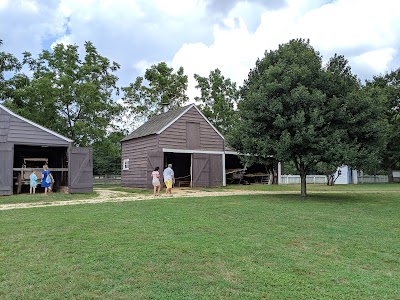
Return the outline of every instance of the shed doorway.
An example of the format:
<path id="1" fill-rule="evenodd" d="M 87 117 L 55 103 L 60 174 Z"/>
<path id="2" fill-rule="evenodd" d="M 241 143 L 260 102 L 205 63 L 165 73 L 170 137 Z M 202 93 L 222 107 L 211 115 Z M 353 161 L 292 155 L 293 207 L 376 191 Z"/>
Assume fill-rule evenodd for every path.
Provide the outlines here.
<path id="1" fill-rule="evenodd" d="M 169 165 L 167 164 L 172 164 L 172 168 L 174 172 L 175 176 L 175 187 L 192 187 L 192 167 L 191 169 L 192 161 L 192 155 L 189 153 L 180 153 L 164 152 L 164 169 Z"/>
<path id="2" fill-rule="evenodd" d="M 37 146 L 15 145 L 14 148 L 13 171 L 13 181 L 14 193 L 29 193 L 29 176 L 34 169 L 38 178 L 41 179 L 41 173 L 43 170 L 43 165 L 47 163 L 55 181 L 53 188 L 55 192 L 62 186 L 68 185 L 68 147 L 51 147 Z M 39 183 L 36 192 L 41 192 L 43 191 Z"/>

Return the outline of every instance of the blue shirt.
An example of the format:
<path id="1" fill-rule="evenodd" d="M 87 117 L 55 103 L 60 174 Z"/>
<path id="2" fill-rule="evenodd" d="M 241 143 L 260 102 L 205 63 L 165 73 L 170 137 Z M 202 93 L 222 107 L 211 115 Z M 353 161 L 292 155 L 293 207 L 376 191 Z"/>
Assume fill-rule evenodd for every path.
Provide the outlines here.
<path id="1" fill-rule="evenodd" d="M 174 174 L 173 170 L 169 167 L 167 168 L 163 171 L 164 181 L 171 180 L 172 182 L 172 176 L 173 178 Z"/>
<path id="2" fill-rule="evenodd" d="M 36 175 L 32 173 L 29 177 L 30 179 L 30 186 L 36 186 L 37 184 L 37 177 Z"/>

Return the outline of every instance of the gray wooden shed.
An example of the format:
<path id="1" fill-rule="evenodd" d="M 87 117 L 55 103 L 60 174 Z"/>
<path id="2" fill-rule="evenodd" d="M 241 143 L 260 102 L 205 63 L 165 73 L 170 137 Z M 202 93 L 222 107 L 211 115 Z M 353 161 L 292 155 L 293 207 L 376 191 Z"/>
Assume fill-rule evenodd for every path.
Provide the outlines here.
<path id="1" fill-rule="evenodd" d="M 187 106 L 155 116 L 122 140 L 122 163 L 121 182 L 123 187 L 134 187 L 151 188 L 151 173 L 158 165 L 161 175 L 164 168 L 171 163 L 177 180 L 176 185 L 187 184 L 193 187 L 200 187 L 221 186 L 225 184 L 224 173 L 225 167 L 224 138 L 195 105 L 191 104 Z"/>
<path id="2" fill-rule="evenodd" d="M 93 191 L 93 177 L 92 148 L 73 147 L 73 141 L 57 133 L 20 116 L 0 104 L 0 195 L 11 195 L 17 192 L 18 180 L 18 176 L 23 172 L 30 172 L 33 168 L 40 172 L 42 171 L 42 166 L 34 166 L 27 168 L 24 164 L 24 158 L 47 158 L 49 167 L 55 180 L 55 189 L 68 188 L 69 193 L 88 192 Z"/>

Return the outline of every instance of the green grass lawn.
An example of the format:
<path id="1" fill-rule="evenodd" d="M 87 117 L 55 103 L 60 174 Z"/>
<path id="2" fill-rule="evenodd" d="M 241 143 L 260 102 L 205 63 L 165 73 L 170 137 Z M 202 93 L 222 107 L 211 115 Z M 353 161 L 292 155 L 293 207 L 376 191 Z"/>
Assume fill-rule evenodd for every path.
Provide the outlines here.
<path id="1" fill-rule="evenodd" d="M 371 185 L 369 193 L 359 187 L 334 189 L 335 193 L 311 193 L 305 200 L 299 195 L 263 195 L 195 198 L 166 198 L 145 201 L 37 208 L 0 211 L 0 299 L 400 299 L 400 191 L 396 185 Z"/>

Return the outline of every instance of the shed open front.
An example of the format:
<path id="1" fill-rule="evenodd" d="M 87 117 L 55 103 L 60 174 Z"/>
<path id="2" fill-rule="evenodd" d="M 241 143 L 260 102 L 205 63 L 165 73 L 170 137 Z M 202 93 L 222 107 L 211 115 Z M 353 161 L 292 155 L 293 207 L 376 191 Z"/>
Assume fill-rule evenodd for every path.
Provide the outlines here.
<path id="1" fill-rule="evenodd" d="M 168 164 L 172 164 L 176 180 L 175 187 L 202 187 L 223 186 L 223 154 L 215 153 L 209 153 L 206 151 L 181 150 L 176 152 L 164 152 L 164 169 Z"/>
<path id="2" fill-rule="evenodd" d="M 68 192 L 72 193 L 85 192 L 90 192 L 93 190 L 92 161 L 92 152 L 91 148 L 52 146 L 40 146 L 14 145 L 14 147 L 8 155 L 11 159 L 12 163 L 12 180 L 11 189 L 14 194 L 25 193 L 29 193 L 29 177 L 34 169 L 38 178 L 37 193 L 45 191 L 41 186 L 40 181 L 44 165 L 47 164 L 50 171 L 54 179 L 53 192 Z"/>
<path id="3" fill-rule="evenodd" d="M 192 183 L 192 177 L 191 164 L 192 158 L 190 153 L 172 153 L 168 152 L 164 154 L 164 163 L 165 161 L 164 167 L 168 167 L 168 164 L 172 164 L 175 176 L 175 186 L 178 187 L 192 186 L 191 181 Z"/>
<path id="4" fill-rule="evenodd" d="M 29 192 L 29 176 L 34 169 L 39 180 L 41 176 L 43 170 L 43 166 L 47 164 L 52 174 L 55 181 L 53 187 L 53 191 L 57 192 L 64 187 L 68 188 L 68 147 L 63 147 L 59 146 L 55 147 L 47 146 L 38 146 L 14 145 L 13 166 L 13 193 L 25 193 Z M 37 192 L 41 192 L 42 190 L 40 186 L 40 180 L 39 181 Z"/>

